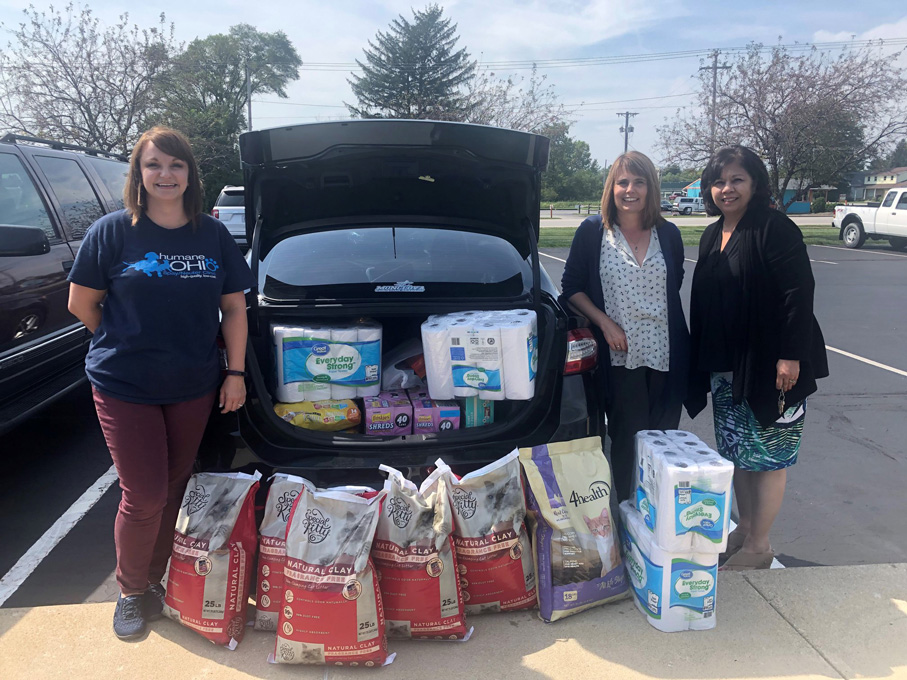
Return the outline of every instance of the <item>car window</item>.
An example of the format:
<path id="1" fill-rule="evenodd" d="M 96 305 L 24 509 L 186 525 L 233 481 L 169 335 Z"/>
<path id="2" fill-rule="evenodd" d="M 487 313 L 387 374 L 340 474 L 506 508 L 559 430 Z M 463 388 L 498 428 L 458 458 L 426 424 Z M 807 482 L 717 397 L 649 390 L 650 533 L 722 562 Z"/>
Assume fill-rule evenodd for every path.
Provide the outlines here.
<path id="1" fill-rule="evenodd" d="M 244 207 L 244 196 L 242 192 L 236 193 L 232 192 L 228 193 L 224 192 L 217 198 L 216 207 Z"/>
<path id="2" fill-rule="evenodd" d="M 45 174 L 52 189 L 60 204 L 61 209 L 69 225 L 72 238 L 81 239 L 91 225 L 105 213 L 86 176 L 76 161 L 70 159 L 47 156 L 35 156 Z"/>
<path id="3" fill-rule="evenodd" d="M 907 209 L 907 190 L 901 194 L 896 206 L 896 209 Z"/>
<path id="4" fill-rule="evenodd" d="M 889 207 L 893 204 L 895 196 L 896 196 L 896 192 L 892 191 L 887 194 L 887 195 L 882 204 L 882 207 Z"/>
<path id="5" fill-rule="evenodd" d="M 326 231 L 295 235 L 281 241 L 271 250 L 260 268 L 260 289 L 264 297 L 275 300 L 382 298 L 388 297 L 445 298 L 519 297 L 531 289 L 531 271 L 527 262 L 509 242 L 496 236 L 456 230 L 407 227 L 396 228 L 372 227 Z"/>
<path id="6" fill-rule="evenodd" d="M 59 237 L 53 226 L 45 205 L 20 159 L 15 155 L 7 153 L 0 153 L 0 224 L 39 227 L 43 229 L 50 241 L 60 241 Z"/>
<path id="7" fill-rule="evenodd" d="M 128 164 L 112 160 L 87 156 L 86 160 L 98 174 L 102 182 L 110 194 L 118 210 L 124 208 L 123 192 L 129 169 Z"/>

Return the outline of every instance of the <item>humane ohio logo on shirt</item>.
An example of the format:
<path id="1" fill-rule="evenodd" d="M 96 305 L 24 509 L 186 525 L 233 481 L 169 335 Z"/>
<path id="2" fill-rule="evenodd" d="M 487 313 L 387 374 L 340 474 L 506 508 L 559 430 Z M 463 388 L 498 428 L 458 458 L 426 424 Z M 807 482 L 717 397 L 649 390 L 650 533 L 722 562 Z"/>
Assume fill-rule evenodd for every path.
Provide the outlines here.
<path id="1" fill-rule="evenodd" d="M 183 278 L 216 278 L 216 273 L 219 268 L 218 262 L 213 258 L 203 254 L 193 255 L 171 255 L 155 252 L 147 252 L 143 260 L 132 262 L 124 262 L 123 274 L 128 275 L 129 273 L 144 274 L 148 277 L 156 277 L 160 278 L 176 276 Z"/>

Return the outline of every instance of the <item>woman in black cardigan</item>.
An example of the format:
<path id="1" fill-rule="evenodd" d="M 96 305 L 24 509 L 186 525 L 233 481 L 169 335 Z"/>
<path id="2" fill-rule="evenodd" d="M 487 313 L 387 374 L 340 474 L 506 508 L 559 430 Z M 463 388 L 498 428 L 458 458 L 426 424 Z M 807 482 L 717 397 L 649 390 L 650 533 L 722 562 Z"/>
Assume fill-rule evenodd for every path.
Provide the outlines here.
<path id="1" fill-rule="evenodd" d="M 813 313 L 814 280 L 800 229 L 785 215 L 769 208 L 769 177 L 763 162 L 752 150 L 738 145 L 717 150 L 702 173 L 701 185 L 707 213 L 722 216 L 703 232 L 691 292 L 691 376 L 687 407 L 691 417 L 703 409 L 711 390 L 718 453 L 735 463 L 734 488 L 740 524 L 729 538 L 723 569 L 734 570 L 769 568 L 774 556 L 768 535 L 783 501 L 787 468 L 797 462 L 808 395 L 816 391 L 816 380 L 829 375 L 823 337 Z"/>
<path id="2" fill-rule="evenodd" d="M 631 495 L 637 430 L 677 428 L 687 383 L 689 336 L 679 294 L 684 272 L 683 244 L 678 228 L 661 217 L 658 174 L 650 159 L 633 150 L 617 158 L 604 185 L 601 214 L 585 219 L 575 234 L 562 279 L 562 292 L 569 303 L 589 319 L 601 349 L 599 373 L 611 440 L 611 460 L 616 498 L 623 501 Z"/>

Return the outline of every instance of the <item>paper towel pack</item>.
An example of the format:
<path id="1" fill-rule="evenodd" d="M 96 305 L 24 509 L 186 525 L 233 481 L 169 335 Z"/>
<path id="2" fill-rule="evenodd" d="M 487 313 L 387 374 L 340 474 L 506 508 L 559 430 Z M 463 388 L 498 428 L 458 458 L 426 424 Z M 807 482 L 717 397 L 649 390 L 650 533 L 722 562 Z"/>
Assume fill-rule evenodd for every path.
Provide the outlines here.
<path id="1" fill-rule="evenodd" d="M 732 503 L 733 464 L 720 456 L 691 433 L 679 431 L 640 431 L 636 437 L 636 452 L 637 458 L 634 502 L 659 547 L 671 551 L 690 551 L 720 553 L 726 549 Z"/>
<path id="2" fill-rule="evenodd" d="M 534 396 L 538 356 L 537 316 L 533 310 L 504 310 L 500 311 L 469 311 L 443 316 L 432 316 L 421 326 L 428 390 L 433 399 L 444 399 L 477 397 L 488 400 L 528 400 Z"/>
<path id="3" fill-rule="evenodd" d="M 620 533 L 624 559 L 636 605 L 653 627 L 664 632 L 677 632 L 689 630 L 707 630 L 715 627 L 717 607 L 717 577 L 718 557 L 717 553 L 669 552 L 657 546 L 641 515 L 625 500 L 620 506 L 621 524 Z"/>
<path id="4" fill-rule="evenodd" d="M 333 399 L 344 399 L 377 395 L 380 389 L 382 326 L 376 322 L 368 319 L 360 319 L 353 322 L 312 323 L 304 325 L 272 325 L 271 330 L 275 353 L 276 385 L 274 396 L 277 401 L 286 402 L 315 401 Z"/>

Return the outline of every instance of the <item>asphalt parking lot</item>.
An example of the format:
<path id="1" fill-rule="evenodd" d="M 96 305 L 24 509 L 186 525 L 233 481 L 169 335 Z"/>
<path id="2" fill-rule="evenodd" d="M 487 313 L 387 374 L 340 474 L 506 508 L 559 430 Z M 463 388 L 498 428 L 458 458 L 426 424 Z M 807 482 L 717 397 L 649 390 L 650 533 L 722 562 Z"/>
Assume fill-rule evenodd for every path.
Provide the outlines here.
<path id="1" fill-rule="evenodd" d="M 820 382 L 820 391 L 810 399 L 805 436 L 799 464 L 792 469 L 785 503 L 772 542 L 785 567 L 907 562 L 907 522 L 903 522 L 907 427 L 907 346 L 902 340 L 907 322 L 907 254 L 894 252 L 885 245 L 869 244 L 862 250 L 817 246 L 808 247 L 817 284 L 816 311 L 829 349 L 831 377 Z M 110 460 L 95 418 L 88 389 L 74 392 L 41 415 L 0 438 L 0 448 L 4 453 L 4 493 L 0 499 L 0 575 L 0 602 L 5 608 L 115 599 L 111 576 L 114 568 L 113 523 L 119 489 L 109 476 Z M 541 260 L 554 281 L 559 281 L 567 249 L 546 249 Z M 714 441 L 708 413 L 680 424 L 710 442 Z M 53 533 L 69 523 L 73 529 L 43 558 L 41 546 L 53 544 Z M 697 249 L 687 248 L 685 301 Z"/>

